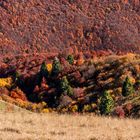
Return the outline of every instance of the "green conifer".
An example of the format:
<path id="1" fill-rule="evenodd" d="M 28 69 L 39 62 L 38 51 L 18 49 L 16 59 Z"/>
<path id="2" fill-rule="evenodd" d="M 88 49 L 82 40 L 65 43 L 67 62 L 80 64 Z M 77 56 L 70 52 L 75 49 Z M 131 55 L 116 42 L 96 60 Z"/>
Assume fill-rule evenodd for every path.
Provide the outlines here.
<path id="1" fill-rule="evenodd" d="M 61 88 L 62 92 L 66 91 L 68 89 L 69 83 L 66 76 L 64 76 L 61 80 Z"/>
<path id="2" fill-rule="evenodd" d="M 49 74 L 49 73 L 46 66 L 46 62 L 44 61 L 41 66 L 40 71 L 41 77 L 43 77 L 47 78 Z"/>
<path id="3" fill-rule="evenodd" d="M 134 88 L 132 82 L 131 82 L 129 77 L 127 76 L 123 84 L 122 90 L 122 94 L 123 96 L 127 96 L 133 93 L 134 92 Z"/>
<path id="4" fill-rule="evenodd" d="M 69 64 L 73 64 L 74 63 L 74 59 L 73 55 L 68 55 L 67 60 L 69 63 Z"/>
<path id="5" fill-rule="evenodd" d="M 59 60 L 56 56 L 55 58 L 52 65 L 52 74 L 54 75 L 58 75 L 59 73 L 60 71 L 61 73 L 62 68 Z"/>
<path id="6" fill-rule="evenodd" d="M 61 83 L 61 88 L 62 92 L 67 94 L 68 96 L 72 96 L 73 94 L 73 90 L 71 86 L 70 86 L 66 76 L 65 75 L 62 79 L 60 85 Z"/>
<path id="7" fill-rule="evenodd" d="M 107 115 L 111 113 L 109 112 L 111 112 L 114 105 L 114 101 L 109 92 L 108 91 L 104 91 L 104 92 L 100 100 L 100 104 L 99 107 L 101 114 Z"/>

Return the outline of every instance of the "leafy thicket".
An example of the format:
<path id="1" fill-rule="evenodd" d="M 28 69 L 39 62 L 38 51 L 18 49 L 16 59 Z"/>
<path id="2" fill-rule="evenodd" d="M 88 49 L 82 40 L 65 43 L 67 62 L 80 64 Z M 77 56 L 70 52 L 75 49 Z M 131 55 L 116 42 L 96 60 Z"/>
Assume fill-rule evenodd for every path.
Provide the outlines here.
<path id="1" fill-rule="evenodd" d="M 140 13 L 140 5 L 139 0 L 109 0 L 111 1 L 103 0 L 98 1 L 96 0 L 88 1 L 80 0 L 63 0 L 55 1 L 51 0 L 49 1 L 43 0 L 37 1 L 39 0 L 26 0 L 22 1 L 16 0 L 0 0 L 0 13 L 4 13 L 0 15 L 1 22 L 0 23 L 0 55 L 7 55 L 13 54 L 17 55 L 22 54 L 49 53 L 49 54 L 62 52 L 64 50 L 71 50 L 76 54 L 79 50 L 85 53 L 88 59 L 88 54 L 92 55 L 93 50 L 94 51 L 100 54 L 108 52 L 118 53 L 133 52 L 140 52 L 139 47 L 140 37 L 139 27 L 140 29 L 140 21 L 139 17 Z"/>
<path id="2" fill-rule="evenodd" d="M 22 62 L 18 63 L 21 58 L 17 58 L 17 62 L 16 69 L 11 69 L 10 72 L 11 65 L 1 69 L 5 77 L 0 79 L 0 92 L 3 99 L 10 97 L 16 102 L 16 104 L 35 111 L 39 110 L 45 112 L 51 111 L 68 112 L 93 112 L 97 114 L 110 115 L 116 114 L 121 117 L 130 116 L 135 114 L 139 111 L 137 110 L 136 109 L 134 114 L 134 107 L 137 109 L 139 108 L 139 103 L 140 102 L 136 101 L 140 99 L 139 89 L 140 91 L 139 82 L 139 72 L 140 67 L 139 63 L 140 55 L 135 55 L 129 54 L 126 56 L 112 56 L 104 58 L 98 60 L 94 59 L 86 60 L 80 53 L 81 57 L 76 56 L 74 58 L 74 63 L 69 63 L 67 56 L 66 58 L 61 56 L 51 58 L 51 61 L 44 59 L 39 62 L 38 63 L 38 59 L 34 59 L 30 62 L 28 59 Z M 28 106 L 28 102 L 32 102 L 34 104 L 40 104 L 42 105 Z M 42 102 L 48 104 L 43 107 Z M 11 63 L 12 59 L 8 62 Z M 81 58 L 85 61 L 81 61 Z M 127 100 L 129 100 L 129 105 L 127 101 Z M 78 62 L 79 62 L 80 60 L 80 66 Z"/>

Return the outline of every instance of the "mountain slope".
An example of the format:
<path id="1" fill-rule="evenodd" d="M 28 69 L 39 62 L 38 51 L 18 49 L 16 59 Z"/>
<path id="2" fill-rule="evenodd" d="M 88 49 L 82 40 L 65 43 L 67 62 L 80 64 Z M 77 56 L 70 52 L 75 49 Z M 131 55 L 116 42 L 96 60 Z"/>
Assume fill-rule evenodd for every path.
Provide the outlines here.
<path id="1" fill-rule="evenodd" d="M 75 52 L 78 48 L 78 50 L 86 52 L 93 51 L 102 51 L 100 50 L 116 53 L 134 52 L 139 53 L 140 51 L 140 4 L 139 0 L 131 1 L 126 0 L 116 1 L 113 0 L 101 1 L 79 0 L 68 0 L 70 1 L 62 0 L 39 0 L 41 1 L 35 0 L 30 1 L 26 0 L 0 0 L 0 54 L 7 54 L 32 53 L 35 52 L 57 52 L 61 51 L 65 48 L 72 48 Z"/>

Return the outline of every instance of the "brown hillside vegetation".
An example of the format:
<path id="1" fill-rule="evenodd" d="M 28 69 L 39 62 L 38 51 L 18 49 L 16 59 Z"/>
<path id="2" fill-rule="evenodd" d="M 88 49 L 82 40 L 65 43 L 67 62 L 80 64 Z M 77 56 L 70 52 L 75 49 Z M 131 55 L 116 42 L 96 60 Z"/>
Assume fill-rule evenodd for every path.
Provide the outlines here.
<path id="1" fill-rule="evenodd" d="M 140 0 L 107 0 L 103 1 L 93 0 L 95 1 L 87 0 L 67 0 L 29 0 L 23 0 L 25 1 L 17 0 L 0 0 L 0 55 L 11 54 L 45 52 L 57 52 L 61 51 L 65 48 L 70 48 L 75 51 L 78 50 L 86 52 L 93 51 L 106 51 L 110 53 L 136 52 L 139 53 L 140 51 Z"/>
<path id="2" fill-rule="evenodd" d="M 37 139 L 42 140 L 139 140 L 140 138 L 140 120 L 122 119 L 99 117 L 91 115 L 69 115 L 47 114 L 40 114 L 21 112 L 23 113 L 17 112 L 9 113 L 4 112 L 0 112 L 0 139 L 3 140 L 33 140 Z"/>
<path id="3" fill-rule="evenodd" d="M 70 60 L 68 61 L 67 58 L 61 56 L 52 58 L 52 61 L 44 58 L 36 59 L 38 57 L 15 57 L 15 59 L 7 59 L 9 58 L 3 60 L 3 65 L 0 70 L 0 99 L 1 99 L 32 111 L 39 112 L 52 112 L 71 113 L 78 112 L 83 113 L 88 112 L 92 112 L 95 114 L 103 114 L 116 116 L 123 117 L 127 117 L 140 118 L 140 74 L 140 55 L 130 54 L 122 56 L 113 55 L 106 57 L 95 57 L 92 59 L 83 59 L 81 55 L 80 58 L 72 59 L 72 54 Z M 100 99 L 105 99 L 105 103 L 103 100 Z M 104 108 L 105 104 L 107 106 Z"/>

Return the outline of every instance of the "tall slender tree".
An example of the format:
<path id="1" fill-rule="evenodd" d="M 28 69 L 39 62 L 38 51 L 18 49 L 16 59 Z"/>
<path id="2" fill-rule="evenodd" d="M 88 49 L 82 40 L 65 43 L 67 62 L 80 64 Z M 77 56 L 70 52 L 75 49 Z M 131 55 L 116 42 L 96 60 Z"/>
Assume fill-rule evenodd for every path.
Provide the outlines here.
<path id="1" fill-rule="evenodd" d="M 46 62 L 44 61 L 41 66 L 40 71 L 41 76 L 47 78 L 49 74 L 49 73 L 46 66 Z"/>
<path id="2" fill-rule="evenodd" d="M 53 61 L 52 68 L 52 74 L 54 75 L 58 75 L 59 73 L 60 71 L 61 73 L 62 68 L 61 64 L 58 58 L 56 56 Z"/>

